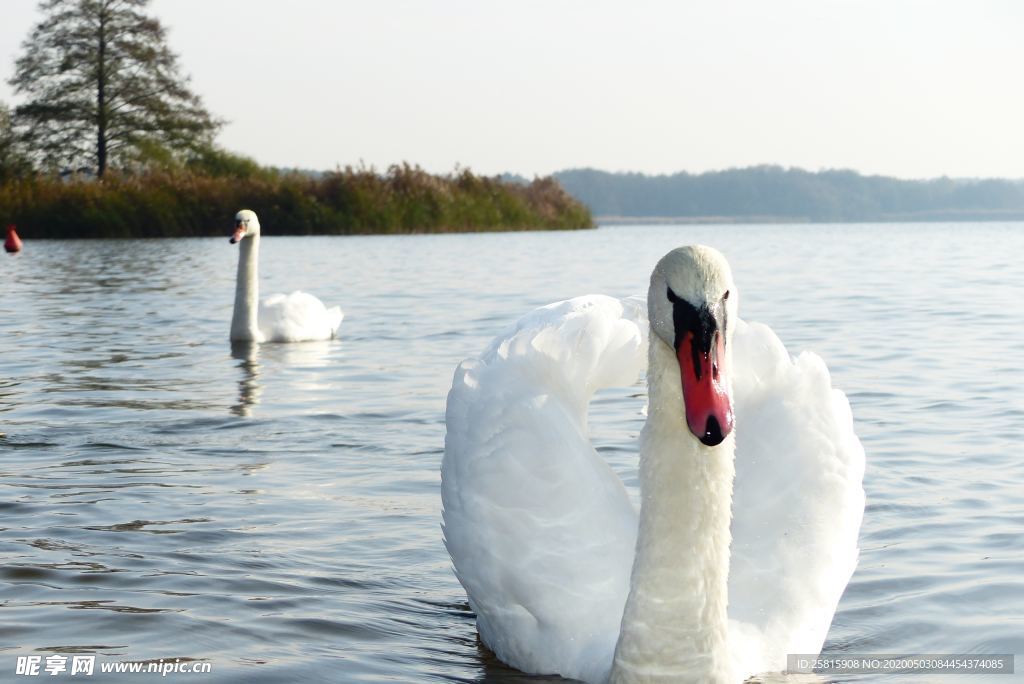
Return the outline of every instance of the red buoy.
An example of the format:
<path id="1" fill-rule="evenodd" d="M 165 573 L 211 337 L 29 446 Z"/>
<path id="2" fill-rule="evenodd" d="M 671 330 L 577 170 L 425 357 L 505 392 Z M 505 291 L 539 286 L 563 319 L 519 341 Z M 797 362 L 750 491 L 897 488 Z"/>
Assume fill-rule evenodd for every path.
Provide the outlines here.
<path id="1" fill-rule="evenodd" d="M 22 242 L 17 234 L 15 226 L 12 224 L 7 226 L 7 236 L 4 245 L 5 250 L 9 253 L 19 252 L 22 248 Z"/>

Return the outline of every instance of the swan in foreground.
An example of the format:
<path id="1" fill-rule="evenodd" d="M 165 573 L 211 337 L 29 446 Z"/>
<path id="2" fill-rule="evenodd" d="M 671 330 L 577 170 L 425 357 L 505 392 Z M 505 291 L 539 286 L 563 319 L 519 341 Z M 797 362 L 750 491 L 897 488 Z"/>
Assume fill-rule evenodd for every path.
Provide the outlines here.
<path id="1" fill-rule="evenodd" d="M 313 295 L 299 291 L 287 295 L 275 294 L 259 303 L 258 262 L 260 226 L 255 212 L 245 209 L 235 215 L 235 230 L 229 241 L 240 245 L 234 309 L 230 336 L 231 342 L 291 342 L 332 339 L 336 334 L 344 315 L 339 307 L 326 308 L 322 302 Z"/>
<path id="2" fill-rule="evenodd" d="M 588 295 L 534 310 L 494 341 L 479 359 L 466 360 L 456 371 L 447 404 L 442 483 L 444 540 L 468 597 L 483 641 L 504 662 L 528 673 L 557 674 L 590 682 L 735 682 L 754 674 L 785 670 L 787 654 L 819 652 L 858 557 L 857 538 L 864 507 L 864 458 L 846 397 L 833 387 L 821 358 L 806 352 L 793 360 L 769 327 L 741 322 L 729 265 L 718 251 L 700 246 L 672 250 L 654 268 L 647 301 Z M 588 437 L 587 407 L 596 389 L 632 385 L 647 366 L 648 414 L 640 436 L 640 512 L 636 512 L 620 479 L 597 454 Z"/>

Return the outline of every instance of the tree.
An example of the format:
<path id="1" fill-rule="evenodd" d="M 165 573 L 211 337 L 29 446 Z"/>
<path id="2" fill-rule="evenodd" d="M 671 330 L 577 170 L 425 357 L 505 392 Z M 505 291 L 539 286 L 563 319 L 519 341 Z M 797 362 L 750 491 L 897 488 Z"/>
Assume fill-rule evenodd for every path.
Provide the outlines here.
<path id="1" fill-rule="evenodd" d="M 30 164 L 23 152 L 15 134 L 9 109 L 4 103 L 0 103 L 0 182 L 30 174 L 31 168 Z"/>
<path id="2" fill-rule="evenodd" d="M 187 88 L 187 80 L 179 75 L 176 55 L 165 45 L 165 31 L 159 21 L 143 13 L 150 0 L 44 0 L 39 7 L 44 16 L 23 45 L 24 54 L 16 61 L 16 72 L 10 83 L 18 93 L 28 95 L 28 101 L 14 110 L 22 140 L 40 163 L 63 166 L 91 166 L 101 178 L 110 165 L 143 161 L 157 149 L 178 153 L 209 145 L 220 123 L 204 109 L 199 98 Z"/>

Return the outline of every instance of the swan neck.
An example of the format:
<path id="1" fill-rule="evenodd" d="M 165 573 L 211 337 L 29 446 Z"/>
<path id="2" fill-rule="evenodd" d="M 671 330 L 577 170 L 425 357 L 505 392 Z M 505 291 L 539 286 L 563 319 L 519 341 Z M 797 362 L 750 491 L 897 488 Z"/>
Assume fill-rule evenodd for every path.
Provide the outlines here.
<path id="1" fill-rule="evenodd" d="M 261 342 L 258 326 L 258 303 L 259 299 L 258 270 L 259 234 L 241 239 L 239 243 L 239 257 L 236 281 L 236 289 L 230 339 L 234 342 Z"/>
<path id="2" fill-rule="evenodd" d="M 728 624 L 727 611 L 731 506 L 734 471 L 734 434 L 715 447 L 704 446 L 691 434 L 686 421 L 678 363 L 673 350 L 652 332 L 650 338 L 648 376 L 649 400 L 648 418 L 641 434 L 640 482 L 641 506 L 637 544 L 630 586 L 610 678 L 612 682 L 732 682 L 727 645 Z"/>

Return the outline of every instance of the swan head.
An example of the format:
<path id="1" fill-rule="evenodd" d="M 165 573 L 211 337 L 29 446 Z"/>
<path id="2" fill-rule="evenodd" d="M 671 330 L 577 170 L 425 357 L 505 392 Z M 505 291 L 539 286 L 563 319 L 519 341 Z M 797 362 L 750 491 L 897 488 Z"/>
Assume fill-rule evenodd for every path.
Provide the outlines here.
<path id="1" fill-rule="evenodd" d="M 259 235 L 260 227 L 256 213 L 247 209 L 243 209 L 236 214 L 234 231 L 229 241 L 232 245 L 246 237 Z"/>
<path id="2" fill-rule="evenodd" d="M 729 266 L 723 255 L 716 250 L 703 246 L 686 246 L 671 251 L 660 260 L 652 273 L 648 299 L 649 319 L 653 336 L 673 350 L 678 362 L 686 420 L 691 433 L 706 446 L 715 446 L 721 443 L 732 430 L 734 421 L 729 358 L 731 354 L 732 324 L 736 319 L 736 294 Z"/>

